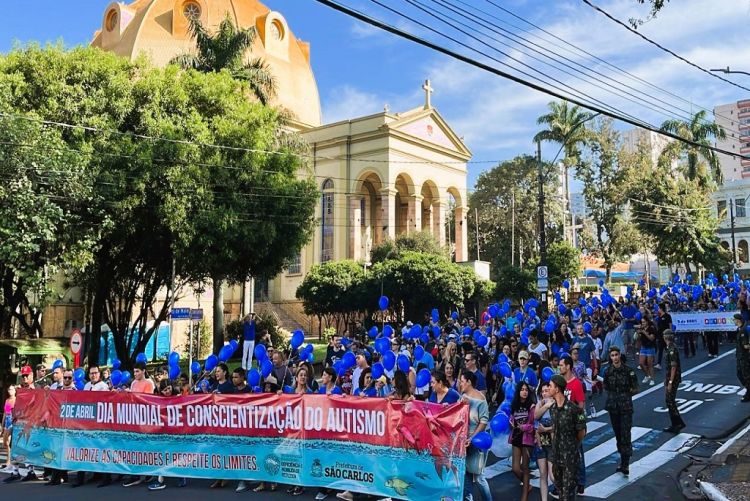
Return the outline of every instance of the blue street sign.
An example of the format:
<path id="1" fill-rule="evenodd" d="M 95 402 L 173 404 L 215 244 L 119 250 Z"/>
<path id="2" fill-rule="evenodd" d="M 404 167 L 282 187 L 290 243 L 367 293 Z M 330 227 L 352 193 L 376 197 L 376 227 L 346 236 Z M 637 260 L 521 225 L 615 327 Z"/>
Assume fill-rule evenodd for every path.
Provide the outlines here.
<path id="1" fill-rule="evenodd" d="M 172 320 L 186 320 L 190 318 L 191 310 L 190 308 L 173 308 L 171 311 L 171 316 Z"/>
<path id="2" fill-rule="evenodd" d="M 203 311 L 202 307 L 197 309 L 192 309 L 190 315 L 190 319 L 193 320 L 202 320 L 203 318 Z"/>

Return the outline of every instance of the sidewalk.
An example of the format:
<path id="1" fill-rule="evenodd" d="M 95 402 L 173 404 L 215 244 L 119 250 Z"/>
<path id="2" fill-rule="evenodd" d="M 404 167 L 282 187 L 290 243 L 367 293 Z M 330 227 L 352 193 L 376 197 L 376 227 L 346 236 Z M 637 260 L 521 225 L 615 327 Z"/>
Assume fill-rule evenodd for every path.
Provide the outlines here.
<path id="1" fill-rule="evenodd" d="M 742 429 L 729 439 L 715 452 L 702 470 L 695 473 L 696 482 L 702 493 L 706 498 L 716 501 L 750 501 L 750 424 L 746 424 Z"/>

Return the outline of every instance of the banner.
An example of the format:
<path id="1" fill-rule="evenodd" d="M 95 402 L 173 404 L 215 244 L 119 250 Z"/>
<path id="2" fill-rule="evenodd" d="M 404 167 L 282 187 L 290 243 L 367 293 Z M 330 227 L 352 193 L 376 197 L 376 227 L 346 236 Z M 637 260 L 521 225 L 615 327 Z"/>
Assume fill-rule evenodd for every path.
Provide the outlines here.
<path id="1" fill-rule="evenodd" d="M 319 486 L 402 499 L 419 500 L 462 499 L 469 407 L 465 404 L 445 406 L 416 401 L 402 402 L 383 399 L 318 395 L 287 395 L 265 394 L 235 395 L 203 394 L 172 398 L 123 392 L 91 392 L 36 390 L 19 390 L 14 412 L 13 443 L 14 460 L 57 469 L 179 477 L 267 481 L 296 485 Z"/>
<path id="2" fill-rule="evenodd" d="M 737 329 L 733 320 L 733 316 L 737 311 L 726 312 L 712 311 L 696 311 L 686 313 L 670 312 L 675 332 L 690 332 L 713 331 L 736 331 Z"/>

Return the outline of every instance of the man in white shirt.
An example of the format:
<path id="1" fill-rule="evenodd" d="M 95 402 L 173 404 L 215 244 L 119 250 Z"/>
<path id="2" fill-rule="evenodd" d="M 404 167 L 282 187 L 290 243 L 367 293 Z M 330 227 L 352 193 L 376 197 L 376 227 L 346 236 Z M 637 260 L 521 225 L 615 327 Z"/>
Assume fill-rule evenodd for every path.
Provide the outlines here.
<path id="1" fill-rule="evenodd" d="M 89 380 L 85 385 L 83 391 L 110 391 L 108 384 L 101 380 L 101 371 L 99 365 L 91 365 L 89 368 Z M 95 473 L 91 480 L 101 478 L 101 481 L 98 487 L 103 487 L 111 484 L 111 475 Z M 76 481 L 71 484 L 72 489 L 78 487 L 85 483 L 85 471 L 78 471 Z"/>
<path id="2" fill-rule="evenodd" d="M 367 359 L 366 358 L 364 352 L 361 351 L 357 353 L 356 360 L 356 366 L 352 373 L 352 395 L 359 387 L 359 381 L 363 370 L 368 367 Z"/>

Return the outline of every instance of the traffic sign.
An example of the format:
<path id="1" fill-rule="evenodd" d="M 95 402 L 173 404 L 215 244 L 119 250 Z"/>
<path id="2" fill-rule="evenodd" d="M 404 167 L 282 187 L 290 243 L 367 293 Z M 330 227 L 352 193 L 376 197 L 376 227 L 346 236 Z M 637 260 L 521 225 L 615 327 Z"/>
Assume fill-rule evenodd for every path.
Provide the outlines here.
<path id="1" fill-rule="evenodd" d="M 171 320 L 185 320 L 190 319 L 191 312 L 191 308 L 173 308 L 171 311 Z"/>
<path id="2" fill-rule="evenodd" d="M 548 291 L 548 280 L 546 277 L 541 279 L 541 277 L 537 279 L 537 288 L 540 292 L 544 292 Z"/>
<path id="3" fill-rule="evenodd" d="M 203 318 L 203 311 L 202 307 L 197 309 L 191 309 L 190 315 L 190 319 L 193 320 L 202 320 Z"/>
<path id="4" fill-rule="evenodd" d="M 72 332 L 69 343 L 71 351 L 73 355 L 77 355 L 81 352 L 82 346 L 82 337 L 81 333 L 79 329 L 74 329 Z"/>
<path id="5" fill-rule="evenodd" d="M 546 266 L 538 266 L 537 269 L 537 278 L 540 279 L 547 279 L 548 277 L 548 267 Z"/>

